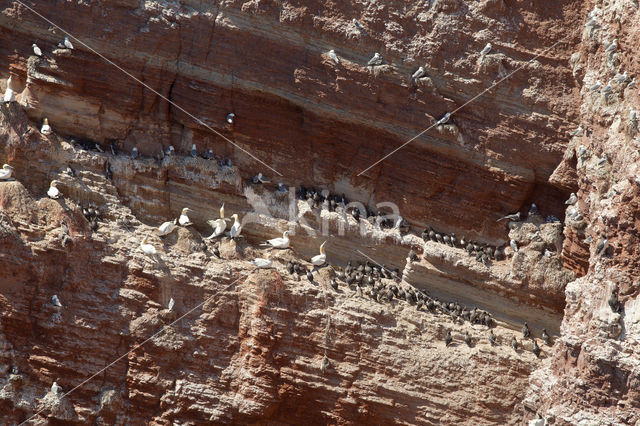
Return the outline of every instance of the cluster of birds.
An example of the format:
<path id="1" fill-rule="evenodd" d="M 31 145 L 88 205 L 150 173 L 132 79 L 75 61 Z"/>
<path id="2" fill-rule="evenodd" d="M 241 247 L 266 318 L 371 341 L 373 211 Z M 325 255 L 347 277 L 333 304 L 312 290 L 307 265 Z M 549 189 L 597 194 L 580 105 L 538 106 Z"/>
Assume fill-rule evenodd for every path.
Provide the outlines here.
<path id="1" fill-rule="evenodd" d="M 89 223 L 92 230 L 95 231 L 97 230 L 99 225 L 98 223 L 102 218 L 102 214 L 100 210 L 94 203 L 90 203 L 87 207 L 82 207 L 82 211 L 83 215 Z"/>
<path id="2" fill-rule="evenodd" d="M 458 239 L 454 233 L 447 234 L 435 231 L 432 227 L 427 227 L 422 233 L 422 237 L 424 241 L 432 241 L 451 246 L 465 249 L 469 255 L 475 255 L 477 260 L 486 265 L 491 260 L 501 260 L 505 259 L 505 252 L 503 247 L 493 246 L 475 241 L 469 240 L 464 236 Z"/>

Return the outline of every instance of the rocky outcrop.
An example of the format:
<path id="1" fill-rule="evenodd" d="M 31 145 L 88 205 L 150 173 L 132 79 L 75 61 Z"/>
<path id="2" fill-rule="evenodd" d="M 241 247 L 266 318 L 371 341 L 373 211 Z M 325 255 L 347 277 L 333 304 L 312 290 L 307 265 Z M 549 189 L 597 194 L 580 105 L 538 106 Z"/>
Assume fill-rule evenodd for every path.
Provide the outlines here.
<path id="1" fill-rule="evenodd" d="M 75 50 L 57 48 L 64 33 L 16 2 L 0 2 L 0 31 L 10 43 L 0 45 L 0 69 L 9 70 L 18 102 L 0 105 L 0 160 L 14 165 L 16 181 L 0 182 L 0 358 L 0 407 L 10 423 L 27 420 L 79 423 L 448 423 L 519 424 L 539 416 L 552 423 L 636 421 L 635 288 L 636 122 L 626 118 L 638 95 L 631 82 L 635 70 L 624 54 L 638 36 L 630 30 L 613 31 L 614 22 L 627 22 L 638 10 L 621 2 L 599 6 L 597 27 L 588 25 L 581 38 L 572 31 L 590 19 L 584 2 L 513 4 L 504 1 L 401 3 L 254 2 L 72 2 L 33 5 L 38 11 L 74 34 Z M 329 284 L 348 262 L 368 261 L 400 270 L 399 288 L 422 290 L 431 297 L 491 312 L 497 345 L 488 343 L 489 328 L 403 300 L 381 301 L 340 280 L 337 292 Z M 299 185 L 322 188 L 379 210 L 395 204 L 411 229 L 384 229 L 340 210 L 318 209 L 294 196 Z M 507 259 L 469 255 L 464 247 L 419 238 L 425 225 L 485 245 L 506 247 Z M 204 239 L 222 204 L 243 219 L 243 239 Z M 287 261 L 307 262 L 325 239 L 329 265 L 316 271 L 312 282 L 287 272 Z M 161 238 L 152 230 L 176 216 L 189 205 L 193 224 Z M 258 243 L 292 229 L 292 250 L 268 252 Z M 630 77 L 596 93 L 590 86 L 625 69 Z M 520 330 L 525 320 L 543 351 L 538 359 Z M 44 196 L 51 180 L 57 179 L 64 198 L 54 201 Z M 153 260 L 139 250 L 144 237 L 161 252 Z M 192 145 L 217 154 L 213 161 L 189 155 Z M 254 269 L 249 260 L 270 256 L 273 269 Z M 372 168 L 372 164 L 419 133 L 420 137 Z M 420 133 L 449 111 L 459 109 L 448 122 Z M 55 132 L 45 137 L 37 129 L 46 116 Z M 383 55 L 383 66 L 366 66 L 374 51 Z M 518 210 L 525 220 L 514 222 L 496 220 Z M 620 50 L 602 52 L 613 36 L 619 37 Z M 259 170 L 273 183 L 249 184 Z M 615 292 L 623 308 L 612 310 L 607 300 Z M 576 192 L 579 202 L 565 210 L 569 192 Z M 601 233 L 609 237 L 609 247 L 598 253 Z M 44 50 L 41 58 L 30 53 L 34 40 Z M 275 182 L 286 183 L 289 193 L 275 193 Z M 551 344 L 542 344 L 542 328 L 551 334 Z M 130 74 L 106 64 L 100 53 Z M 159 156 L 171 144 L 177 155 Z M 327 56 L 331 48 L 339 55 L 339 64 Z M 411 79 L 419 65 L 427 75 Z M 62 395 L 51 389 L 53 380 L 62 386 Z M 82 213 L 95 205 L 97 218 Z M 585 131 L 569 134 L 580 123 Z M 449 330 L 454 343 L 444 345 Z M 407 260 L 410 249 L 420 258 Z"/>

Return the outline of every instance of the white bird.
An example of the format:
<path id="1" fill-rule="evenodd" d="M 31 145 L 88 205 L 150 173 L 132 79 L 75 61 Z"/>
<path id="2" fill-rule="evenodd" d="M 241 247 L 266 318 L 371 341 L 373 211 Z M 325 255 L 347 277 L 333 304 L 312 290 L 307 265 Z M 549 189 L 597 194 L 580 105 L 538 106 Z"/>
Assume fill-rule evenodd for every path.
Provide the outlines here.
<path id="1" fill-rule="evenodd" d="M 565 205 L 574 205 L 577 201 L 577 197 L 575 193 L 571 193 L 569 198 L 570 199 L 566 200 Z"/>
<path id="2" fill-rule="evenodd" d="M 233 124 L 235 116 L 235 114 L 233 113 L 229 113 L 226 118 L 227 123 L 229 124 Z"/>
<path id="3" fill-rule="evenodd" d="M 595 91 L 599 90 L 602 86 L 602 82 L 599 80 L 597 80 L 595 84 L 592 87 L 591 85 L 590 91 Z"/>
<path id="4" fill-rule="evenodd" d="M 57 307 L 62 307 L 62 305 L 57 295 L 54 294 L 52 297 L 52 304 Z"/>
<path id="5" fill-rule="evenodd" d="M 34 43 L 32 46 L 34 54 L 40 57 L 42 56 L 42 52 L 40 48 Z"/>
<path id="6" fill-rule="evenodd" d="M 68 49 L 74 50 L 74 47 L 70 40 L 68 36 L 65 36 L 64 42 L 64 46 Z"/>
<path id="7" fill-rule="evenodd" d="M 290 240 L 288 236 L 290 233 L 290 231 L 284 231 L 282 237 L 280 238 L 276 238 L 268 240 L 264 245 L 268 244 L 274 248 L 283 249 L 289 248 Z"/>
<path id="8" fill-rule="evenodd" d="M 145 236 L 142 241 L 140 245 L 140 249 L 141 249 L 143 253 L 149 256 L 154 257 L 157 255 L 157 251 L 155 247 L 151 244 L 147 243 L 148 236 Z"/>
<path id="9" fill-rule="evenodd" d="M 596 165 L 599 166 L 600 166 L 606 163 L 608 160 L 607 154 L 605 152 L 601 158 Z"/>
<path id="10" fill-rule="evenodd" d="M 138 158 L 138 151 L 137 147 L 133 147 L 131 154 L 131 158 L 135 160 L 136 159 Z"/>
<path id="11" fill-rule="evenodd" d="M 326 245 L 326 241 L 321 244 L 319 248 L 320 254 L 317 255 L 311 258 L 311 263 L 316 266 L 320 266 L 323 265 L 326 261 L 326 255 L 324 249 L 325 243 Z"/>
<path id="12" fill-rule="evenodd" d="M 593 241 L 593 239 L 591 235 L 588 236 L 582 241 L 587 244 L 591 244 Z"/>
<path id="13" fill-rule="evenodd" d="M 62 392 L 62 388 L 58 385 L 56 381 L 54 381 L 51 387 L 51 392 L 56 395 Z"/>
<path id="14" fill-rule="evenodd" d="M 449 121 L 451 114 L 452 113 L 448 112 L 439 120 L 438 120 L 436 124 L 438 125 L 442 125 L 447 123 Z"/>
<path id="15" fill-rule="evenodd" d="M 0 180 L 6 180 L 10 179 L 12 175 L 13 167 L 7 164 L 4 164 L 2 168 L 1 170 L 0 168 Z"/>
<path id="16" fill-rule="evenodd" d="M 627 81 L 628 79 L 628 75 L 626 70 L 624 73 L 617 73 L 614 77 L 613 79 L 618 83 L 623 83 Z"/>
<path id="17" fill-rule="evenodd" d="M 230 217 L 235 220 L 234 221 L 230 231 L 230 235 L 232 239 L 238 237 L 240 234 L 242 230 L 242 226 L 239 220 L 238 219 L 238 214 L 234 214 Z"/>
<path id="18" fill-rule="evenodd" d="M 485 56 L 487 54 L 491 51 L 492 47 L 491 43 L 487 43 L 487 44 L 482 50 L 480 53 L 481 56 Z"/>
<path id="19" fill-rule="evenodd" d="M 177 228 L 177 219 L 172 220 L 174 221 L 169 221 L 165 222 L 158 227 L 158 235 L 161 236 L 165 236 L 169 234 L 174 230 Z"/>
<path id="20" fill-rule="evenodd" d="M 582 136 L 583 129 L 581 125 L 579 125 L 579 127 L 570 133 L 570 136 Z"/>
<path id="21" fill-rule="evenodd" d="M 15 99 L 15 93 L 11 87 L 12 78 L 10 75 L 7 81 L 7 83 L 6 92 L 5 90 L 3 101 L 6 102 L 13 102 Z"/>
<path id="22" fill-rule="evenodd" d="M 186 207 L 182 209 L 181 214 L 178 220 L 178 223 L 182 226 L 186 227 L 192 225 L 192 223 L 189 218 L 187 214 L 193 211 L 187 207 Z"/>
<path id="23" fill-rule="evenodd" d="M 45 135 L 48 135 L 52 133 L 52 130 L 48 122 L 48 118 L 44 118 L 43 123 L 41 129 L 41 133 Z"/>
<path id="24" fill-rule="evenodd" d="M 517 244 L 515 240 L 511 239 L 510 242 L 510 246 L 513 250 L 514 252 L 518 252 L 518 248 Z"/>
<path id="25" fill-rule="evenodd" d="M 52 180 L 50 184 L 50 186 L 47 192 L 48 196 L 53 199 L 57 199 L 61 197 L 62 195 L 58 188 L 57 189 L 57 184 L 60 183 L 56 180 Z"/>
<path id="26" fill-rule="evenodd" d="M 256 258 L 251 261 L 251 263 L 255 266 L 259 268 L 267 268 L 271 266 L 272 265 L 272 261 L 268 259 L 262 258 Z"/>
<path id="27" fill-rule="evenodd" d="M 402 216 L 398 215 L 398 217 L 393 227 L 394 229 L 398 229 L 402 225 L 403 221 L 404 220 Z"/>
<path id="28" fill-rule="evenodd" d="M 262 174 L 260 172 L 252 178 L 252 182 L 255 184 L 271 183 L 269 182 L 271 181 L 266 180 Z"/>
<path id="29" fill-rule="evenodd" d="M 412 79 L 415 79 L 413 80 L 423 77 L 425 74 L 425 70 L 423 66 L 420 66 L 412 75 Z"/>
<path id="30" fill-rule="evenodd" d="M 369 59 L 368 66 L 375 66 L 382 65 L 383 61 L 382 57 L 381 56 L 377 51 L 370 60 Z"/>
<path id="31" fill-rule="evenodd" d="M 596 247 L 596 255 L 600 255 L 604 254 L 608 246 L 608 240 L 605 234 L 602 234 L 601 239 L 598 243 Z"/>
<path id="32" fill-rule="evenodd" d="M 341 63 L 338 57 L 333 49 L 331 49 L 328 53 L 328 57 L 337 64 Z"/>
<path id="33" fill-rule="evenodd" d="M 196 158 L 198 155 L 196 147 L 196 146 L 195 142 L 192 146 L 191 153 L 190 153 L 193 158 Z"/>
<path id="34" fill-rule="evenodd" d="M 172 311 L 175 304 L 175 302 L 173 298 L 170 298 L 170 300 L 168 304 L 168 310 L 171 311 Z"/>
<path id="35" fill-rule="evenodd" d="M 497 220 L 497 222 L 506 219 L 512 221 L 519 221 L 521 217 L 520 214 L 519 210 L 517 213 L 507 215 Z"/>
<path id="36" fill-rule="evenodd" d="M 617 40 L 618 39 L 614 39 L 612 43 L 608 45 L 606 49 L 605 48 L 605 53 L 610 53 L 614 52 L 617 48 L 618 45 Z"/>
<path id="37" fill-rule="evenodd" d="M 220 218 L 221 219 L 212 220 L 208 220 L 207 222 L 213 229 L 213 233 L 209 236 L 204 238 L 208 240 L 212 239 L 223 234 L 226 228 L 226 223 L 224 219 Z"/>

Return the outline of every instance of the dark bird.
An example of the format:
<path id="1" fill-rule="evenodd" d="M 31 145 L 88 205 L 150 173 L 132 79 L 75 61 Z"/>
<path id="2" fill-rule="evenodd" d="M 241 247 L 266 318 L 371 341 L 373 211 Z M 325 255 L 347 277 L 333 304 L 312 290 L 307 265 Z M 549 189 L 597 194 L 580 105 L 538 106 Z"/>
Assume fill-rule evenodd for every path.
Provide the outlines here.
<path id="1" fill-rule="evenodd" d="M 418 259 L 418 257 L 415 252 L 414 252 L 412 248 L 409 252 L 408 256 L 411 262 L 419 260 Z"/>
<path id="2" fill-rule="evenodd" d="M 527 322 L 525 322 L 522 328 L 522 330 L 523 338 L 527 338 L 530 337 L 530 331 Z"/>
<path id="3" fill-rule="evenodd" d="M 65 170 L 65 173 L 71 176 L 72 177 L 76 177 L 76 173 L 74 169 L 72 168 L 70 164 L 69 164 Z"/>
<path id="4" fill-rule="evenodd" d="M 219 259 L 221 258 L 220 253 L 218 247 L 214 246 L 212 250 L 213 254 Z"/>
<path id="5" fill-rule="evenodd" d="M 512 339 L 511 345 L 514 350 L 517 351 L 518 349 L 518 343 L 516 338 L 515 335 Z"/>
<path id="6" fill-rule="evenodd" d="M 335 279 L 331 279 L 330 283 L 332 288 L 336 291 L 338 290 L 338 284 L 336 280 Z"/>
<path id="7" fill-rule="evenodd" d="M 608 303 L 613 312 L 619 312 L 620 308 L 620 303 L 617 294 L 617 288 L 614 287 L 609 298 L 608 299 Z"/>
<path id="8" fill-rule="evenodd" d="M 471 347 L 472 340 L 468 332 L 465 332 L 465 335 L 464 340 L 467 345 L 467 346 Z"/>
<path id="9" fill-rule="evenodd" d="M 131 152 L 131 159 L 135 159 L 134 160 L 138 158 L 138 151 L 137 147 L 133 147 L 133 148 Z"/>
<path id="10" fill-rule="evenodd" d="M 529 217 L 538 213 L 538 211 L 537 207 L 535 203 L 532 203 L 528 212 L 528 217 Z"/>
<path id="11" fill-rule="evenodd" d="M 541 350 L 537 343 L 536 339 L 534 339 L 532 352 L 539 358 L 541 351 Z"/>
<path id="12" fill-rule="evenodd" d="M 452 331 L 448 330 L 446 335 L 445 338 L 445 342 L 446 346 L 449 346 L 451 343 L 453 339 L 452 338 L 451 332 Z"/>
<path id="13" fill-rule="evenodd" d="M 110 166 L 110 162 L 108 160 L 105 165 L 105 174 L 107 178 L 107 179 L 112 180 L 113 176 L 113 174 Z"/>
<path id="14" fill-rule="evenodd" d="M 307 279 L 311 282 L 313 282 L 313 276 L 312 272 L 308 270 L 306 273 Z"/>
<path id="15" fill-rule="evenodd" d="M 208 149 L 208 150 L 202 153 L 201 157 L 204 159 L 209 160 L 213 158 L 214 156 L 213 150 L 212 149 Z"/>
<path id="16" fill-rule="evenodd" d="M 196 147 L 196 144 L 192 144 L 192 148 L 190 152 L 191 157 L 193 158 L 197 158 L 198 155 Z"/>
<path id="17" fill-rule="evenodd" d="M 118 151 L 117 147 L 114 142 L 111 142 L 110 147 L 111 152 L 114 156 L 118 155 Z"/>
<path id="18" fill-rule="evenodd" d="M 546 345 L 550 345 L 550 337 L 545 328 L 544 330 L 543 328 L 542 332 L 541 337 L 543 341 Z"/>
<path id="19" fill-rule="evenodd" d="M 490 330 L 489 333 L 489 341 L 492 346 L 494 346 L 496 343 L 496 338 L 492 330 Z"/>

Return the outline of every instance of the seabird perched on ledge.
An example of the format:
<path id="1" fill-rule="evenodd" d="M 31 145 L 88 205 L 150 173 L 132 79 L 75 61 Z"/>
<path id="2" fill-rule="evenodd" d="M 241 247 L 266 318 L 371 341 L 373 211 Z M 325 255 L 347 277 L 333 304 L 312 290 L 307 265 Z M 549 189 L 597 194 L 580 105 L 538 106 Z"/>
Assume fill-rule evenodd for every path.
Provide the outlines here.
<path id="1" fill-rule="evenodd" d="M 192 148 L 190 153 L 192 158 L 196 158 L 198 157 L 198 153 L 196 147 L 196 143 L 192 144 Z"/>
<path id="2" fill-rule="evenodd" d="M 234 214 L 230 217 L 235 220 L 234 221 L 230 231 L 230 237 L 233 239 L 239 237 L 240 234 L 242 230 L 242 226 L 239 220 L 238 219 L 238 214 Z"/>
<path id="3" fill-rule="evenodd" d="M 60 191 L 58 190 L 57 185 L 59 182 L 56 180 L 52 180 L 50 184 L 50 186 L 47 192 L 48 196 L 53 199 L 57 199 L 61 197 L 62 195 Z"/>
<path id="4" fill-rule="evenodd" d="M 425 74 L 425 70 L 423 66 L 420 66 L 412 75 L 412 79 L 415 80 L 424 76 Z"/>
<path id="5" fill-rule="evenodd" d="M 158 235 L 161 236 L 165 236 L 169 234 L 174 230 L 177 228 L 177 219 L 172 220 L 174 221 L 169 221 L 165 222 L 158 227 Z"/>
<path id="6" fill-rule="evenodd" d="M 381 55 L 377 52 L 376 52 L 372 58 L 368 61 L 368 66 L 377 66 L 382 65 L 383 61 L 383 59 Z"/>
<path id="7" fill-rule="evenodd" d="M 147 243 L 148 235 L 143 238 L 143 239 L 140 245 L 140 248 L 143 253 L 154 258 L 155 261 L 155 256 L 157 255 L 157 251 L 155 247 L 151 244 Z"/>
<path id="8" fill-rule="evenodd" d="M 272 265 L 272 261 L 268 259 L 262 258 L 256 258 L 251 261 L 251 263 L 255 266 L 259 268 L 267 268 L 271 266 Z"/>
<path id="9" fill-rule="evenodd" d="M 34 43 L 32 45 L 33 51 L 36 56 L 40 57 L 42 56 L 42 52 L 40 48 Z"/>
<path id="10" fill-rule="evenodd" d="M 226 120 L 228 124 L 232 124 L 234 123 L 235 115 L 234 113 L 229 113 L 226 118 Z"/>
<path id="11" fill-rule="evenodd" d="M 7 81 L 6 91 L 5 91 L 3 100 L 6 104 L 7 103 L 15 101 L 15 93 L 11 87 L 12 77 L 10 75 Z"/>
<path id="12" fill-rule="evenodd" d="M 58 43 L 57 47 L 63 49 L 67 49 L 72 50 L 75 48 L 74 47 L 70 40 L 68 36 L 65 36 L 64 40 L 63 41 Z"/>
<path id="13" fill-rule="evenodd" d="M 52 130 L 50 126 L 47 118 L 44 118 L 42 126 L 40 132 L 44 135 L 48 135 L 52 133 Z"/>
<path id="14" fill-rule="evenodd" d="M 319 248 L 320 254 L 317 255 L 311 258 L 311 263 L 315 266 L 322 266 L 326 261 L 326 254 L 324 250 L 324 247 L 326 243 L 326 241 L 321 244 Z"/>
<path id="15" fill-rule="evenodd" d="M 565 205 L 574 205 L 577 201 L 577 197 L 575 193 L 571 193 L 569 199 L 565 201 Z"/>
<path id="16" fill-rule="evenodd" d="M 62 392 L 62 388 L 58 385 L 56 381 L 54 381 L 51 387 L 51 392 L 55 395 L 57 395 Z"/>
<path id="17" fill-rule="evenodd" d="M 267 242 L 262 245 L 269 245 L 274 248 L 283 249 L 289 248 L 290 240 L 288 236 L 289 235 L 291 231 L 287 231 L 289 230 L 283 232 L 283 234 L 281 238 L 276 238 L 268 240 Z"/>
<path id="18" fill-rule="evenodd" d="M 517 213 L 507 215 L 495 221 L 498 222 L 506 219 L 512 221 L 519 221 L 521 217 L 519 210 Z"/>
<path id="19" fill-rule="evenodd" d="M 7 164 L 4 164 L 2 168 L 1 170 L 0 168 L 0 180 L 8 180 L 12 177 L 13 167 Z"/>
<path id="20" fill-rule="evenodd" d="M 192 223 L 187 214 L 193 211 L 187 207 L 186 207 L 182 209 L 181 214 L 178 220 L 178 223 L 182 226 L 186 227 L 192 225 Z"/>
<path id="21" fill-rule="evenodd" d="M 213 229 L 213 231 L 211 235 L 207 237 L 204 238 L 208 240 L 212 239 L 223 234 L 226 228 L 226 223 L 224 219 L 218 218 L 220 219 L 212 220 L 208 220 L 207 222 Z"/>
<path id="22" fill-rule="evenodd" d="M 491 43 L 489 42 L 482 50 L 480 53 L 481 56 L 485 56 L 486 55 L 491 51 L 492 47 Z"/>
<path id="23" fill-rule="evenodd" d="M 171 311 L 172 311 L 175 304 L 175 302 L 173 298 L 170 298 L 170 300 L 168 304 L 168 310 Z"/>
<path id="24" fill-rule="evenodd" d="M 131 158 L 135 160 L 136 159 L 138 158 L 138 151 L 137 147 L 134 146 L 131 153 Z"/>
<path id="25" fill-rule="evenodd" d="M 339 64 L 340 62 L 339 58 L 338 57 L 333 49 L 332 49 L 328 52 L 328 56 L 335 64 Z"/>
<path id="26" fill-rule="evenodd" d="M 54 294 L 52 297 L 52 304 L 57 307 L 62 307 L 62 305 L 57 295 Z"/>
<path id="27" fill-rule="evenodd" d="M 259 173 L 252 178 L 252 182 L 253 184 L 257 184 L 270 183 L 270 181 L 266 180 L 260 171 Z"/>

